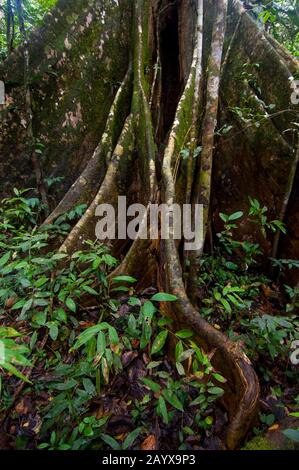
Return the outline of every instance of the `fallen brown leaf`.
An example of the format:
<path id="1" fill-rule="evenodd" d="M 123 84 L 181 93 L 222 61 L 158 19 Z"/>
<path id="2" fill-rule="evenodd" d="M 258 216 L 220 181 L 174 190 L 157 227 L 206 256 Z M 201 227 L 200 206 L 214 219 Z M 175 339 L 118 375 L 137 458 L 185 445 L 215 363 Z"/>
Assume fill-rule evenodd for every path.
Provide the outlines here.
<path id="1" fill-rule="evenodd" d="M 143 450 L 148 451 L 152 450 L 156 450 L 157 444 L 156 439 L 154 435 L 150 435 L 145 439 L 141 445 L 140 449 Z"/>

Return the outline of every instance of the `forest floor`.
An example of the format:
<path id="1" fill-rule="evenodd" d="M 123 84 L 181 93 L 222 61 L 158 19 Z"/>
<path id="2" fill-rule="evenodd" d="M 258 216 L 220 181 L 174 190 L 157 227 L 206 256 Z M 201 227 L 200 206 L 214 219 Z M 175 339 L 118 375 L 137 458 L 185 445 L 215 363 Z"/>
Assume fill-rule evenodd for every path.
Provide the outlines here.
<path id="1" fill-rule="evenodd" d="M 62 217 L 51 227 L 37 229 L 38 201 L 17 191 L 14 198 L 5 201 L 1 207 L 2 213 L 0 271 L 0 339 L 5 351 L 1 364 L 0 449 L 111 449 L 178 450 L 224 449 L 224 438 L 229 419 L 222 402 L 226 380 L 212 365 L 215 351 L 205 354 L 193 340 L 193 333 L 189 329 L 176 331 L 172 321 L 163 314 L 163 304 L 177 300 L 173 295 L 158 292 L 153 285 L 140 292 L 135 287 L 137 280 L 128 276 L 119 276 L 110 281 L 107 275 L 118 262 L 103 245 L 90 241 L 85 252 L 76 252 L 70 258 L 48 248 L 62 238 L 82 209 L 78 208 Z M 203 256 L 198 279 L 198 311 L 217 329 L 223 331 L 245 351 L 257 372 L 261 386 L 260 413 L 248 437 L 246 448 L 292 448 L 298 439 L 299 390 L 297 384 L 298 370 L 292 345 L 299 337 L 299 326 L 295 290 L 285 284 L 284 270 L 298 267 L 295 260 L 275 262 L 275 276 L 271 278 L 262 273 L 252 254 L 246 257 L 249 247 L 245 244 L 245 253 L 239 254 L 244 242 L 235 242 L 230 234 L 233 230 L 231 223 L 245 215 L 238 213 L 231 216 L 223 216 L 224 230 L 218 236 L 219 244 L 214 246 L 214 253 Z"/>

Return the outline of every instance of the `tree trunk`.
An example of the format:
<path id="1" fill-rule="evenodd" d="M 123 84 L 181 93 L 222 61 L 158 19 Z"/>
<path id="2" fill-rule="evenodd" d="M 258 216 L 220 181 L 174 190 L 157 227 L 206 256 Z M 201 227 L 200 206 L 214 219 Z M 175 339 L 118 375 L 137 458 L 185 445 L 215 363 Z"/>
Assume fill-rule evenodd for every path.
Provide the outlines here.
<path id="1" fill-rule="evenodd" d="M 42 161 L 43 173 L 47 176 L 64 176 L 59 199 L 44 224 L 51 223 L 61 214 L 79 204 L 87 204 L 88 208 L 78 223 L 74 226 L 60 249 L 69 252 L 81 247 L 85 240 L 95 236 L 95 208 L 102 203 L 117 204 L 117 195 L 126 195 L 129 202 L 181 204 L 200 201 L 204 206 L 205 233 L 210 219 L 214 220 L 219 211 L 228 212 L 247 208 L 247 196 L 255 196 L 271 208 L 273 215 L 286 214 L 288 205 L 298 215 L 298 208 L 291 204 L 297 193 L 288 186 L 296 180 L 294 141 L 290 131 L 295 111 L 290 102 L 289 79 L 299 65 L 284 50 L 263 34 L 238 0 L 211 0 L 101 0 L 60 0 L 52 13 L 47 16 L 44 27 L 31 35 L 29 49 L 30 64 L 27 78 L 31 91 L 34 135 L 46 146 Z M 171 312 L 163 305 L 165 312 L 174 317 L 177 325 L 192 327 L 200 345 L 207 351 L 215 350 L 213 362 L 228 380 L 224 401 L 230 420 L 226 435 L 227 449 L 236 448 L 244 438 L 257 415 L 259 392 L 258 379 L 246 355 L 223 334 L 208 324 L 186 294 L 187 287 L 193 301 L 194 280 L 203 246 L 190 261 L 192 267 L 188 286 L 184 284 L 182 275 L 184 258 L 182 246 L 173 240 L 150 241 L 138 238 L 129 248 L 127 243 L 113 247 L 122 252 L 123 260 L 116 272 L 135 275 L 143 286 L 155 282 L 160 289 L 174 294 L 179 298 Z M 27 130 L 24 124 L 26 109 L 24 98 L 24 47 L 13 52 L 0 68 L 0 77 L 6 83 L 7 103 L 2 110 L 0 149 L 1 154 L 0 173 L 4 179 L 2 189 L 5 194 L 13 183 L 29 186 L 32 169 L 22 156 L 26 152 Z M 247 105 L 249 100 L 256 113 L 267 114 L 267 105 L 276 104 L 273 115 L 267 115 L 258 127 L 243 120 L 230 109 Z M 245 63 L 261 64 L 255 67 L 256 83 L 240 76 Z M 215 136 L 216 128 L 231 124 L 234 130 L 226 136 Z M 253 225 L 243 225 L 240 236 L 252 235 Z M 183 160 L 180 153 L 185 146 L 190 148 L 189 159 Z M 202 145 L 201 158 L 194 159 L 196 145 Z M 268 240 L 265 247 L 270 254 L 273 240 Z"/>

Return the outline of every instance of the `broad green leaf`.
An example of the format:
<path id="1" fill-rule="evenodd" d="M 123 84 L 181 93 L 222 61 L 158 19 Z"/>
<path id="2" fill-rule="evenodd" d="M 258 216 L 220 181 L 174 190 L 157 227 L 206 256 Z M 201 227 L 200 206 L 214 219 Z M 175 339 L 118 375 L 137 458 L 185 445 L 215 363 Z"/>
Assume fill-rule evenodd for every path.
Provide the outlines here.
<path id="1" fill-rule="evenodd" d="M 78 384 L 78 383 L 75 379 L 71 379 L 67 381 L 66 382 L 57 384 L 55 385 L 55 389 L 62 391 L 70 390 L 75 388 Z"/>
<path id="2" fill-rule="evenodd" d="M 179 362 L 179 359 L 184 350 L 183 344 L 180 340 L 176 345 L 175 352 L 175 356 L 176 362 Z"/>
<path id="3" fill-rule="evenodd" d="M 130 297 L 128 301 L 128 305 L 133 306 L 140 306 L 141 304 L 140 300 L 136 297 Z"/>
<path id="4" fill-rule="evenodd" d="M 83 285 L 83 290 L 89 294 L 94 296 L 98 296 L 100 294 L 97 291 L 90 287 L 86 285 L 84 287 Z"/>
<path id="5" fill-rule="evenodd" d="M 0 327 L 0 338 L 3 337 L 8 337 L 12 338 L 14 337 L 18 337 L 23 336 L 13 328 L 9 327 Z"/>
<path id="6" fill-rule="evenodd" d="M 175 333 L 175 334 L 178 338 L 183 339 L 189 338 L 193 336 L 193 332 L 191 330 L 185 329 L 186 330 L 181 330 Z"/>
<path id="7" fill-rule="evenodd" d="M 180 362 L 176 362 L 176 368 L 180 376 L 184 376 L 185 374 L 185 370 L 183 366 Z"/>
<path id="8" fill-rule="evenodd" d="M 11 364 L 5 362 L 1 364 L 1 367 L 5 369 L 10 373 L 15 376 L 28 383 L 31 384 L 32 382 L 15 367 Z"/>
<path id="9" fill-rule="evenodd" d="M 101 434 L 100 436 L 102 440 L 114 450 L 121 450 L 121 446 L 115 439 L 110 436 L 106 434 Z"/>
<path id="10" fill-rule="evenodd" d="M 97 353 L 102 357 L 106 349 L 106 337 L 102 330 L 100 331 L 97 338 Z"/>
<path id="11" fill-rule="evenodd" d="M 166 424 L 170 423 L 169 422 L 168 413 L 166 403 L 163 397 L 161 395 L 158 400 L 158 406 L 163 419 L 163 422 Z"/>
<path id="12" fill-rule="evenodd" d="M 115 283 L 122 282 L 126 282 L 132 284 L 136 283 L 137 281 L 138 280 L 130 276 L 121 275 L 123 276 L 118 276 L 114 278 L 113 278 L 112 282 Z"/>
<path id="13" fill-rule="evenodd" d="M 146 378 L 142 378 L 141 381 L 151 390 L 155 393 L 159 393 L 161 389 L 160 385 L 150 379 Z"/>
<path id="14" fill-rule="evenodd" d="M 195 352 L 194 349 L 190 349 L 183 351 L 180 355 L 178 359 L 178 362 L 182 362 L 190 358 L 194 353 Z"/>
<path id="15" fill-rule="evenodd" d="M 144 303 L 145 304 L 141 307 L 141 311 L 143 318 L 147 319 L 152 320 L 153 316 L 156 311 L 156 307 L 154 306 L 152 302 L 148 301 Z"/>
<path id="16" fill-rule="evenodd" d="M 156 293 L 151 299 L 152 301 L 163 302 L 170 302 L 177 301 L 177 297 L 174 295 L 166 293 Z"/>
<path id="17" fill-rule="evenodd" d="M 213 376 L 218 382 L 222 383 L 226 383 L 227 381 L 223 376 L 217 373 L 214 373 Z"/>
<path id="18" fill-rule="evenodd" d="M 244 214 L 242 211 L 237 211 L 239 212 L 236 212 L 230 215 L 229 217 L 229 221 L 233 221 L 241 218 Z"/>
<path id="19" fill-rule="evenodd" d="M 296 442 L 299 442 L 299 429 L 295 430 L 296 429 L 287 429 L 283 431 L 283 434 L 289 439 Z"/>
<path id="20" fill-rule="evenodd" d="M 85 390 L 89 395 L 94 396 L 96 395 L 96 389 L 91 379 L 87 378 L 83 378 L 83 385 Z"/>
<path id="21" fill-rule="evenodd" d="M 148 345 L 151 339 L 152 333 L 152 329 L 151 325 L 146 322 L 143 322 L 142 329 L 142 334 L 140 344 L 140 348 L 143 349 Z"/>
<path id="22" fill-rule="evenodd" d="M 103 328 L 103 324 L 99 324 L 85 330 L 85 331 L 80 334 L 74 346 L 73 345 L 73 349 L 77 349 L 81 347 L 81 346 L 85 344 L 92 338 L 100 332 Z"/>
<path id="23" fill-rule="evenodd" d="M 141 426 L 130 433 L 126 438 L 123 443 L 122 448 L 123 449 L 125 450 L 132 446 L 135 441 L 141 432 L 142 428 Z"/>
<path id="24" fill-rule="evenodd" d="M 222 298 L 221 297 L 220 301 L 224 307 L 227 312 L 230 313 L 232 312 L 232 309 L 229 303 L 226 299 Z"/>
<path id="25" fill-rule="evenodd" d="M 112 345 L 118 345 L 120 341 L 119 340 L 118 334 L 115 328 L 111 326 L 109 328 L 109 339 Z"/>
<path id="26" fill-rule="evenodd" d="M 76 305 L 74 301 L 71 297 L 68 297 L 66 300 L 66 305 L 69 309 L 70 310 L 75 313 L 76 311 Z"/>
<path id="27" fill-rule="evenodd" d="M 153 369 L 159 367 L 162 363 L 162 361 L 154 361 L 150 362 L 147 366 L 147 369 Z"/>
<path id="28" fill-rule="evenodd" d="M 175 393 L 171 393 L 169 390 L 165 389 L 164 389 L 162 393 L 167 402 L 172 405 L 172 406 L 178 410 L 183 412 L 184 410 L 184 408 L 182 404 L 178 398 Z"/>
<path id="29" fill-rule="evenodd" d="M 0 259 L 0 267 L 4 266 L 9 260 L 10 258 L 11 253 L 9 252 L 5 253 Z"/>
<path id="30" fill-rule="evenodd" d="M 227 223 L 229 220 L 229 216 L 225 215 L 227 214 L 221 213 L 219 214 L 220 218 L 224 221 L 223 222 Z"/>
<path id="31" fill-rule="evenodd" d="M 53 341 L 56 341 L 59 332 L 58 327 L 55 323 L 51 323 L 50 325 L 49 323 L 48 329 L 49 327 L 49 332 L 50 336 Z"/>
<path id="32" fill-rule="evenodd" d="M 167 338 L 168 336 L 168 331 L 166 330 L 162 330 L 155 339 L 152 346 L 151 351 L 151 355 L 155 354 L 161 351 L 161 350 L 164 346 Z"/>
<path id="33" fill-rule="evenodd" d="M 210 393 L 210 394 L 219 396 L 223 395 L 224 391 L 219 387 L 212 387 L 208 389 L 208 393 Z"/>

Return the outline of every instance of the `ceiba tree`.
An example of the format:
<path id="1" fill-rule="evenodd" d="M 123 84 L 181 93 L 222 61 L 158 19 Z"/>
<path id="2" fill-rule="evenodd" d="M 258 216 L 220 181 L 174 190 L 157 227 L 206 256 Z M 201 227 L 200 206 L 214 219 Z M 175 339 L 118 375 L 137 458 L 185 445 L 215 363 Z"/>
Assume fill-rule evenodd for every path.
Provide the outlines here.
<path id="1" fill-rule="evenodd" d="M 249 195 L 259 198 L 276 218 L 291 220 L 288 239 L 260 239 L 266 252 L 283 253 L 295 258 L 298 219 L 298 191 L 294 190 L 298 157 L 294 127 L 296 106 L 291 103 L 291 80 L 299 66 L 282 46 L 260 29 L 256 21 L 239 0 L 59 0 L 54 10 L 46 17 L 44 26 L 27 38 L 23 30 L 23 45 L 13 52 L 0 67 L 0 77 L 6 85 L 6 104 L 1 108 L 0 167 L 3 194 L 14 184 L 25 186 L 35 177 L 44 202 L 46 197 L 42 182 L 45 177 L 64 176 L 60 192 L 44 223 L 51 224 L 63 213 L 80 204 L 87 204 L 86 212 L 73 227 L 60 249 L 71 253 L 84 245 L 84 241 L 94 237 L 96 207 L 103 202 L 117 206 L 118 195 L 126 195 L 129 203 L 138 202 L 148 207 L 150 203 L 199 203 L 204 205 L 204 234 L 210 238 L 218 213 L 246 209 Z M 132 243 L 124 240 L 113 243 L 112 249 L 122 260 L 117 272 L 134 275 L 142 286 L 156 285 L 159 289 L 176 295 L 178 300 L 171 307 L 161 306 L 175 320 L 176 326 L 187 326 L 193 329 L 198 342 L 206 351 L 213 352 L 213 363 L 227 378 L 223 403 L 229 414 L 229 424 L 225 438 L 227 448 L 232 449 L 239 445 L 256 417 L 259 397 L 259 383 L 250 361 L 238 346 L 202 318 L 196 297 L 196 278 L 204 245 L 194 252 L 184 253 L 184 243 L 173 240 L 137 240 Z M 244 223 L 240 228 L 240 237 L 260 236 L 257 227 Z M 37 159 L 36 144 L 43 146 L 43 155 Z M 250 119 L 243 118 L 246 109 L 250 111 Z M 187 158 L 182 158 L 182 150 L 188 148 Z"/>

